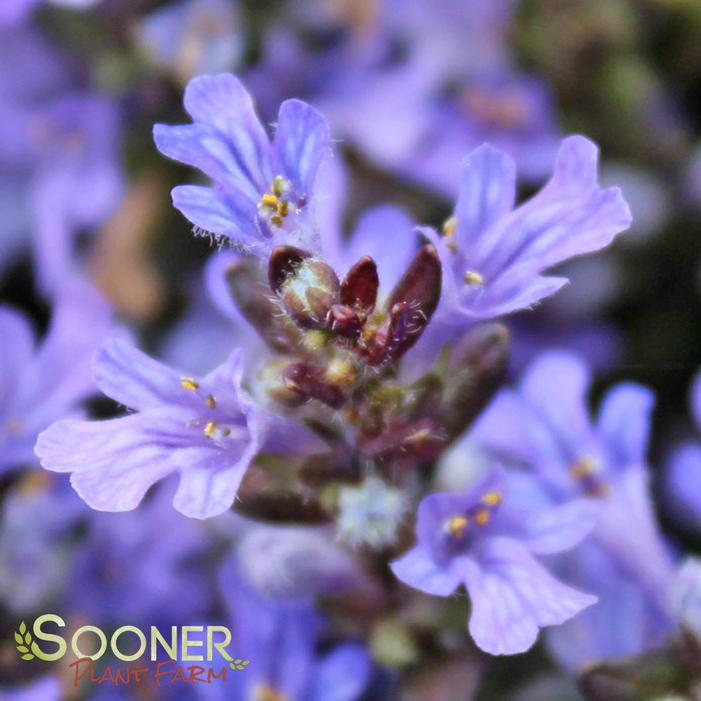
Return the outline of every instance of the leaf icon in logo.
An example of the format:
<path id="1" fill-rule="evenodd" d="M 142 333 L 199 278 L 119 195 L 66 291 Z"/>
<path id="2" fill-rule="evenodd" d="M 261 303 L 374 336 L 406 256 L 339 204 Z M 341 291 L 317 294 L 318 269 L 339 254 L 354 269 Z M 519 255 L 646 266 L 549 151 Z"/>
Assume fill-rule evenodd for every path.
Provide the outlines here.
<path id="1" fill-rule="evenodd" d="M 234 670 L 243 670 L 250 664 L 250 660 L 240 659 L 236 659 L 228 665 Z"/>
<path id="2" fill-rule="evenodd" d="M 16 649 L 21 653 L 25 653 L 21 655 L 21 659 L 26 660 L 34 659 L 35 655 L 30 652 L 30 647 L 32 640 L 31 634 L 27 629 L 25 622 L 23 620 L 19 627 L 19 631 L 14 633 L 14 637 L 17 644 Z"/>

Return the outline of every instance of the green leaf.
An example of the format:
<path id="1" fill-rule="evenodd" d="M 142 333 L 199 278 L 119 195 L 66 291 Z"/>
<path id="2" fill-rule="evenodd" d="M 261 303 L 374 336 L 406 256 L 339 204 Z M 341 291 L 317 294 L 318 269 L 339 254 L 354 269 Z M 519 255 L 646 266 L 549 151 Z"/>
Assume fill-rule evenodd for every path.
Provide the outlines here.
<path id="1" fill-rule="evenodd" d="M 19 632 L 23 635 L 26 631 L 26 625 L 24 621 L 22 621 L 19 628 Z"/>
<path id="2" fill-rule="evenodd" d="M 28 632 L 27 632 L 24 639 L 25 642 L 28 646 L 32 641 L 32 637 L 30 633 Z"/>
<path id="3" fill-rule="evenodd" d="M 17 632 L 14 633 L 15 640 L 18 644 L 22 644 L 23 640 L 21 635 Z"/>
<path id="4" fill-rule="evenodd" d="M 22 645 L 18 645 L 17 648 L 17 650 L 23 653 L 28 653 L 29 651 L 29 650 L 26 646 Z"/>
<path id="5" fill-rule="evenodd" d="M 23 657 L 21 659 L 25 660 L 29 660 L 34 659 L 34 655 L 30 653 L 26 654 L 21 656 Z"/>

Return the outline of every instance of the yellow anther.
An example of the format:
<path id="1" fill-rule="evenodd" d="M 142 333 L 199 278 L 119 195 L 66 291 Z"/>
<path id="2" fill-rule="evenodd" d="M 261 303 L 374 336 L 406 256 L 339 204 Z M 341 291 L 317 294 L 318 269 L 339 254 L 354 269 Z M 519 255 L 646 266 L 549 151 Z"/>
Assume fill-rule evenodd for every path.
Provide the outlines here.
<path id="1" fill-rule="evenodd" d="M 271 219 L 272 224 L 278 227 L 281 227 L 283 223 L 283 218 L 282 216 L 278 214 L 274 214 L 275 215 L 272 215 L 270 221 Z"/>
<path id="2" fill-rule="evenodd" d="M 580 460 L 570 467 L 569 472 L 572 477 L 577 480 L 581 480 L 593 475 L 596 469 L 596 460 L 590 456 L 583 456 Z"/>
<path id="3" fill-rule="evenodd" d="M 275 176 L 272 182 L 271 189 L 274 194 L 279 197 L 281 196 L 290 189 L 290 185 L 289 181 L 282 176 L 278 175 L 279 176 Z"/>
<path id="4" fill-rule="evenodd" d="M 494 491 L 483 494 L 481 499 L 482 503 L 489 506 L 496 506 L 500 504 L 502 500 L 502 496 L 500 492 Z"/>
<path id="5" fill-rule="evenodd" d="M 274 194 L 267 193 L 261 196 L 259 203 L 259 207 L 263 208 L 267 207 L 273 209 L 277 209 L 278 203 L 278 197 Z"/>
<path id="6" fill-rule="evenodd" d="M 189 377 L 180 377 L 181 386 L 188 391 L 196 391 L 199 387 L 199 383 L 193 379 Z"/>
<path id="7" fill-rule="evenodd" d="M 480 509 L 475 516 L 475 521 L 478 526 L 482 526 L 486 525 L 489 521 L 491 517 L 489 510 L 485 509 Z"/>
<path id="8" fill-rule="evenodd" d="M 469 285 L 480 285 L 484 283 L 484 278 L 480 273 L 471 270 L 467 270 L 464 275 L 465 282 Z"/>
<path id="9" fill-rule="evenodd" d="M 451 535 L 457 538 L 462 538 L 469 524 L 468 518 L 462 515 L 451 517 L 447 524 L 447 528 Z"/>
<path id="10" fill-rule="evenodd" d="M 289 214 L 289 202 L 286 200 L 280 200 L 277 205 L 277 212 L 280 216 L 285 217 Z"/>
<path id="11" fill-rule="evenodd" d="M 206 437 L 211 438 L 214 436 L 218 429 L 218 424 L 215 422 L 208 422 L 204 427 L 203 431 Z"/>
<path id="12" fill-rule="evenodd" d="M 287 696 L 283 692 L 279 691 L 268 684 L 264 682 L 257 684 L 254 690 L 253 697 L 253 701 L 287 701 Z"/>
<path id="13" fill-rule="evenodd" d="M 216 407 L 216 401 L 215 397 L 211 394 L 208 394 L 206 400 L 207 407 L 210 409 L 215 409 Z"/>
<path id="14" fill-rule="evenodd" d="M 442 232 L 443 236 L 448 237 L 452 237 L 454 234 L 458 225 L 458 219 L 454 216 L 452 216 L 445 221 L 442 226 Z"/>

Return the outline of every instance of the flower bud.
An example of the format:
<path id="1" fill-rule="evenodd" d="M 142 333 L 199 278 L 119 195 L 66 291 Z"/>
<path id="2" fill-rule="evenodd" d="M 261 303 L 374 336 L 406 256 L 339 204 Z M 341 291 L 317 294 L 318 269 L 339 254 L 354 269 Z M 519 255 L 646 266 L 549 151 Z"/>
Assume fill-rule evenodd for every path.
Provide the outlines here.
<path id="1" fill-rule="evenodd" d="M 306 399 L 315 399 L 333 408 L 338 408 L 345 402 L 345 396 L 341 386 L 329 380 L 324 369 L 309 363 L 299 362 L 287 366 L 283 373 L 285 386 L 291 391 Z"/>
<path id="2" fill-rule="evenodd" d="M 328 323 L 328 314 L 332 306 L 338 303 L 340 296 L 340 283 L 333 269 L 323 261 L 302 250 L 289 246 L 282 246 L 274 249 L 270 257 L 268 273 L 270 287 L 277 295 L 284 309 L 297 324 L 304 328 L 325 328 Z"/>
<path id="3" fill-rule="evenodd" d="M 290 341 L 283 324 L 279 318 L 279 310 L 266 292 L 264 281 L 259 272 L 258 266 L 249 261 L 242 260 L 232 263 L 227 269 L 225 273 L 226 280 L 230 294 L 242 316 L 249 322 L 272 349 L 278 352 L 289 352 Z"/>

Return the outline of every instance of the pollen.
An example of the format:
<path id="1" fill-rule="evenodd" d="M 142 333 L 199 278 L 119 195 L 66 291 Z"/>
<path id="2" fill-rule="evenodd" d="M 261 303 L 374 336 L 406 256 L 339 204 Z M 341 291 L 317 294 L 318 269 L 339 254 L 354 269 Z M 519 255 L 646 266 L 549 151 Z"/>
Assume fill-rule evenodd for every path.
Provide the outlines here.
<path id="1" fill-rule="evenodd" d="M 203 431 L 206 437 L 211 438 L 215 435 L 218 429 L 218 424 L 215 422 L 208 422 L 204 427 Z"/>
<path id="2" fill-rule="evenodd" d="M 480 509 L 475 516 L 475 521 L 478 526 L 481 527 L 485 525 L 490 521 L 491 517 L 489 510 L 485 509 Z"/>
<path id="3" fill-rule="evenodd" d="M 577 480 L 582 480 L 593 475 L 596 469 L 596 460 L 590 456 L 584 456 L 570 467 L 569 472 L 572 477 Z"/>
<path id="4" fill-rule="evenodd" d="M 216 401 L 215 397 L 211 394 L 208 394 L 206 400 L 207 407 L 210 409 L 215 409 L 216 407 Z"/>
<path id="5" fill-rule="evenodd" d="M 258 204 L 258 208 L 264 208 L 277 209 L 278 203 L 278 198 L 275 194 L 265 193 L 261 198 Z"/>
<path id="6" fill-rule="evenodd" d="M 284 194 L 289 191 L 291 187 L 291 183 L 286 179 L 282 176 L 278 175 L 273 178 L 271 189 L 274 194 L 278 197 L 280 197 Z"/>
<path id="7" fill-rule="evenodd" d="M 465 282 L 469 285 L 481 285 L 484 283 L 484 279 L 482 275 L 475 271 L 471 270 L 467 270 L 464 275 Z"/>
<path id="8" fill-rule="evenodd" d="M 500 504 L 502 500 L 502 496 L 500 492 L 492 491 L 484 494 L 481 499 L 482 503 L 488 506 L 496 506 Z"/>
<path id="9" fill-rule="evenodd" d="M 451 517 L 447 524 L 447 528 L 451 535 L 456 538 L 462 538 L 469 524 L 468 518 L 462 515 Z"/>
<path id="10" fill-rule="evenodd" d="M 446 219 L 442 226 L 442 235 L 448 238 L 453 236 L 455 232 L 458 225 L 458 219 L 454 216 L 449 217 L 451 218 Z"/>
<path id="11" fill-rule="evenodd" d="M 287 696 L 282 692 L 277 690 L 265 682 L 260 682 L 255 688 L 253 692 L 253 701 L 287 701 Z"/>
<path id="12" fill-rule="evenodd" d="M 191 391 L 196 391 L 199 387 L 199 383 L 193 379 L 189 377 L 180 377 L 181 386 L 186 390 Z"/>

